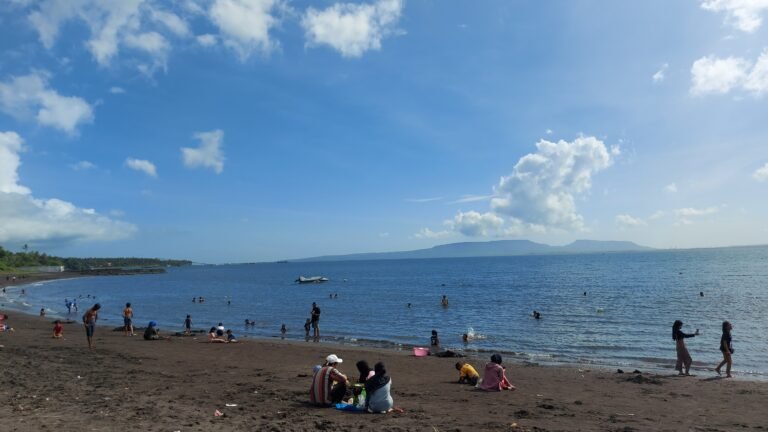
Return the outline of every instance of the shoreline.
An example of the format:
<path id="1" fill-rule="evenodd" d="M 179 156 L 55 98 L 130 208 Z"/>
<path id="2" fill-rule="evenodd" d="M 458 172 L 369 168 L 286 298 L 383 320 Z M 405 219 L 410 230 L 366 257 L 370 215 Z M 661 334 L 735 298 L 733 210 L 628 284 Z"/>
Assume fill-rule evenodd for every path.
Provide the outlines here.
<path id="1" fill-rule="evenodd" d="M 127 423 L 142 430 L 207 431 L 258 430 L 302 431 L 310 430 L 485 431 L 623 430 L 696 430 L 725 431 L 740 428 L 764 429 L 768 419 L 764 406 L 768 398 L 768 383 L 702 376 L 680 378 L 670 374 L 620 374 L 594 369 L 507 363 L 507 374 L 518 389 L 512 392 L 487 393 L 454 383 L 459 375 L 453 366 L 457 358 L 417 358 L 408 352 L 292 341 L 247 339 L 238 344 L 208 344 L 204 335 L 196 337 L 172 337 L 170 341 L 144 341 L 141 336 L 129 337 L 100 325 L 95 332 L 95 351 L 88 351 L 81 324 L 65 324 L 64 339 L 51 339 L 51 319 L 15 313 L 8 321 L 17 331 L 0 334 L 0 350 L 4 355 L 4 373 L 0 375 L 0 397 L 12 403 L 0 404 L 0 412 L 11 431 L 56 430 L 122 430 Z M 329 408 L 314 408 L 307 403 L 312 367 L 332 352 L 345 359 L 339 369 L 350 377 L 356 376 L 355 361 L 384 362 L 393 380 L 392 394 L 396 405 L 406 412 L 383 415 L 345 413 Z M 468 359 L 482 375 L 486 359 Z M 213 416 L 216 409 L 225 414 L 222 418 Z"/>
<path id="2" fill-rule="evenodd" d="M 502 354 L 507 361 L 522 366 L 529 366 L 597 370 L 608 373 L 613 373 L 620 369 L 625 371 L 640 370 L 644 373 L 664 375 L 673 373 L 674 359 L 671 354 L 670 359 L 659 359 L 655 362 L 645 361 L 628 361 L 614 363 L 595 361 L 559 361 L 545 355 L 539 356 L 533 353 L 522 353 L 514 351 L 467 347 L 468 346 L 445 346 L 472 359 L 485 358 L 496 352 Z M 413 347 L 427 345 L 411 345 L 388 340 L 353 338 L 341 335 L 323 337 L 320 342 L 331 347 L 346 348 L 355 348 L 410 353 Z M 36 284 L 49 282 L 57 280 L 84 277 L 91 277 L 95 275 L 83 275 L 76 272 L 57 273 L 30 275 L 25 279 L 5 286 L 17 288 L 32 287 Z M 240 327 L 232 327 L 239 338 L 254 341 L 289 341 L 301 344 L 308 342 L 300 337 L 287 337 L 283 339 L 278 335 L 257 335 L 244 333 Z M 768 383 L 768 376 L 760 373 L 739 371 L 735 373 L 739 380 Z M 695 361 L 691 371 L 702 375 L 715 376 L 713 363 Z M 74 320 L 79 323 L 79 316 L 91 305 L 83 304 L 80 312 L 73 315 L 50 313 L 45 317 L 48 319 Z M 35 308 L 25 309 L 11 303 L 0 306 L 18 313 L 33 317 L 40 317 Z M 97 328 L 109 331 L 121 325 L 121 320 L 112 320 L 109 324 L 101 323 Z M 207 327 L 195 329 L 207 333 Z"/>

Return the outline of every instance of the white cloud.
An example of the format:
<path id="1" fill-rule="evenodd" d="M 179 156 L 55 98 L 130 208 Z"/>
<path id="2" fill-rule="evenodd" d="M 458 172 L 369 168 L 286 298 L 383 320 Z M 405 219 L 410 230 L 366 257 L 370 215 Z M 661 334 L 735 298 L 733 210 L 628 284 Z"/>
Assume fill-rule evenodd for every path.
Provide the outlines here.
<path id="1" fill-rule="evenodd" d="M 651 220 L 657 220 L 665 216 L 666 214 L 666 212 L 661 210 L 659 210 L 655 212 L 648 218 Z"/>
<path id="2" fill-rule="evenodd" d="M 390 237 L 390 233 L 386 232 L 383 232 L 378 234 L 379 238 L 386 238 Z"/>
<path id="3" fill-rule="evenodd" d="M 92 169 L 96 167 L 96 165 L 89 161 L 84 160 L 71 165 L 69 167 L 76 171 Z"/>
<path id="4" fill-rule="evenodd" d="M 724 94 L 739 86 L 746 78 L 749 67 L 749 62 L 741 58 L 730 57 L 723 59 L 712 56 L 700 58 L 694 62 L 691 69 L 692 79 L 692 84 L 691 93 L 695 95 L 701 95 L 711 93 L 720 94 Z"/>
<path id="5" fill-rule="evenodd" d="M 151 162 L 147 160 L 136 159 L 132 158 L 127 158 L 125 161 L 126 166 L 132 169 L 137 171 L 141 171 L 148 175 L 152 177 L 157 177 L 157 173 L 156 166 Z"/>
<path id="6" fill-rule="evenodd" d="M 29 194 L 29 189 L 18 184 L 18 176 L 17 172 L 18 168 L 21 164 L 19 154 L 22 150 L 23 144 L 22 138 L 15 132 L 10 131 L 8 132 L 0 132 L 0 193 L 8 193 Z"/>
<path id="7" fill-rule="evenodd" d="M 768 181 L 768 163 L 766 163 L 766 164 L 756 170 L 752 175 L 755 180 L 760 181 Z"/>
<path id="8" fill-rule="evenodd" d="M 545 132 L 547 135 L 551 135 L 555 132 L 551 129 L 546 129 Z"/>
<path id="9" fill-rule="evenodd" d="M 219 175 L 223 170 L 224 162 L 225 158 L 221 149 L 223 138 L 223 131 L 219 130 L 215 130 L 208 132 L 197 132 L 192 136 L 201 142 L 199 148 L 181 148 L 184 165 L 189 168 L 205 167 L 213 169 Z"/>
<path id="10" fill-rule="evenodd" d="M 726 22 L 738 29 L 744 32 L 750 33 L 756 31 L 762 24 L 762 15 L 764 11 L 768 10 L 768 0 L 703 0 L 701 7 L 704 9 L 716 12 L 726 12 Z"/>
<path id="11" fill-rule="evenodd" d="M 647 225 L 646 222 L 639 218 L 636 218 L 630 215 L 626 214 L 618 214 L 615 219 L 617 224 L 622 228 L 633 228 Z"/>
<path id="12" fill-rule="evenodd" d="M 676 193 L 678 191 L 677 187 L 675 183 L 671 183 L 664 188 L 666 192 L 672 193 Z"/>
<path id="13" fill-rule="evenodd" d="M 436 232 L 431 230 L 428 228 L 423 228 L 413 236 L 417 238 L 422 239 L 437 239 L 446 237 L 451 235 L 451 231 L 440 231 Z"/>
<path id="14" fill-rule="evenodd" d="M 178 16 L 172 13 L 160 10 L 154 9 L 150 13 L 151 19 L 162 24 L 171 32 L 180 37 L 186 37 L 191 33 L 186 22 Z"/>
<path id="15" fill-rule="evenodd" d="M 652 78 L 654 83 L 659 83 L 664 81 L 665 79 L 666 70 L 668 69 L 668 64 L 664 63 L 658 71 L 653 74 Z"/>
<path id="16" fill-rule="evenodd" d="M 452 221 L 447 221 L 446 225 L 450 226 L 453 230 L 470 237 L 485 237 L 494 235 L 498 235 L 504 223 L 503 219 L 497 215 L 491 212 L 481 213 L 473 211 L 467 212 L 458 212 Z"/>
<path id="17" fill-rule="evenodd" d="M 756 95 L 761 96 L 766 93 L 768 93 L 768 48 L 761 53 L 761 54 L 752 68 L 743 85 L 744 89 Z"/>
<path id="18" fill-rule="evenodd" d="M 272 15 L 273 10 L 283 6 L 283 2 L 279 0 L 214 0 L 209 11 L 209 16 L 213 23 L 219 28 L 224 44 L 237 52 L 243 60 L 247 59 L 255 50 L 267 54 L 273 50 L 277 43 L 270 38 L 270 31 L 279 21 Z"/>
<path id="19" fill-rule="evenodd" d="M 684 208 L 676 209 L 672 212 L 677 218 L 676 225 L 689 225 L 693 223 L 693 218 L 699 218 L 705 216 L 714 214 L 719 212 L 720 208 L 715 206 L 711 207 L 705 208 Z"/>
<path id="20" fill-rule="evenodd" d="M 28 16 L 28 20 L 38 33 L 41 43 L 48 49 L 52 49 L 57 41 L 61 28 L 70 21 L 84 22 L 90 33 L 85 45 L 100 66 L 109 66 L 120 53 L 123 47 L 134 48 L 148 54 L 152 59 L 152 65 L 140 64 L 140 70 L 151 72 L 160 67 L 164 68 L 170 44 L 158 31 L 177 37 L 187 37 L 190 33 L 188 25 L 179 15 L 160 9 L 163 2 L 152 0 L 122 0 L 118 1 L 100 0 L 42 0 Z"/>
<path id="21" fill-rule="evenodd" d="M 87 123 L 93 121 L 93 111 L 91 105 L 79 97 L 63 96 L 48 86 L 49 75 L 44 72 L 35 71 L 28 75 L 11 77 L 10 81 L 0 83 L 0 110 L 18 119 L 25 119 L 34 118 L 39 124 L 56 128 L 69 133 L 75 133 L 78 126 L 83 123 Z"/>
<path id="22" fill-rule="evenodd" d="M 765 49 L 754 63 L 747 59 L 737 57 L 719 58 L 712 56 L 703 57 L 694 62 L 691 69 L 692 79 L 691 93 L 695 95 L 714 94 L 725 94 L 733 90 L 739 89 L 759 97 L 768 92 L 768 49 Z"/>
<path id="23" fill-rule="evenodd" d="M 453 204 L 466 203 L 472 202 L 485 201 L 492 199 L 495 195 L 464 195 L 459 198 L 449 203 Z"/>
<path id="24" fill-rule="evenodd" d="M 560 141 L 556 143 L 544 140 L 537 142 L 538 152 L 526 155 L 518 161 L 510 175 L 503 177 L 494 189 L 496 197 L 491 200 L 491 207 L 497 213 L 514 218 L 527 226 L 535 226 L 539 228 L 556 228 L 570 230 L 583 230 L 583 217 L 576 212 L 576 198 L 590 192 L 592 175 L 609 167 L 613 162 L 613 157 L 619 154 L 618 146 L 608 149 L 603 142 L 594 137 L 580 137 L 572 142 Z"/>
<path id="25" fill-rule="evenodd" d="M 369 50 L 379 50 L 383 38 L 395 33 L 394 27 L 399 19 L 403 8 L 403 0 L 378 0 L 371 4 L 336 3 L 322 11 L 311 7 L 304 14 L 301 24 L 305 31 L 308 46 L 321 45 L 327 45 L 338 51 L 345 57 L 359 57 Z"/>
<path id="26" fill-rule="evenodd" d="M 94 209 L 77 208 L 74 204 L 54 198 L 50 199 L 37 199 L 32 196 L 30 189 L 20 185 L 17 171 L 20 164 L 20 153 L 23 142 L 20 136 L 14 132 L 0 132 L 0 242 L 22 242 L 26 243 L 83 241 L 90 240 L 112 240 L 128 237 L 136 231 L 135 226 L 125 222 L 113 220 L 97 213 Z"/>
<path id="27" fill-rule="evenodd" d="M 125 89 L 121 88 L 123 87 L 114 86 L 109 89 L 109 91 L 110 93 L 115 94 L 121 94 L 125 93 Z"/>
<path id="28" fill-rule="evenodd" d="M 202 46 L 206 47 L 210 47 L 211 46 L 216 45 L 217 41 L 218 41 L 216 36 L 212 34 L 204 34 L 196 37 L 197 42 Z"/>

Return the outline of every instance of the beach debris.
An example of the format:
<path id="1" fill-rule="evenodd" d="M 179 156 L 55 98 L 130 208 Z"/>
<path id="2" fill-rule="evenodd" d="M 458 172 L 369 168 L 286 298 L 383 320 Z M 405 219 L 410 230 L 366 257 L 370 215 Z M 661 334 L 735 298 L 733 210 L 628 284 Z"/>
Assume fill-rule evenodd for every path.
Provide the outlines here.
<path id="1" fill-rule="evenodd" d="M 625 372 L 621 369 L 617 369 L 617 373 L 619 374 L 623 374 Z"/>
<path id="2" fill-rule="evenodd" d="M 224 412 L 223 414 L 220 410 L 216 409 L 214 413 L 215 418 L 216 417 L 220 417 L 224 416 Z"/>
<path id="3" fill-rule="evenodd" d="M 228 403 L 226 404 L 225 405 L 225 406 L 230 407 L 236 407 L 239 405 L 232 403 Z"/>

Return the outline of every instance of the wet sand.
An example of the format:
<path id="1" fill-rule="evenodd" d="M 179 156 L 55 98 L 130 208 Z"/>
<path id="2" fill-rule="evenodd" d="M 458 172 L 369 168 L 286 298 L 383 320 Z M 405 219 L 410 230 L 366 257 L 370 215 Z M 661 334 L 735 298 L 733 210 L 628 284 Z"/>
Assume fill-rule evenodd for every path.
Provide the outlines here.
<path id="1" fill-rule="evenodd" d="M 65 340 L 51 339 L 51 319 L 8 312 L 14 333 L 0 333 L 0 358 L 4 370 L 0 376 L 0 417 L 5 431 L 120 431 L 129 429 L 152 431 L 303 431 L 320 430 L 343 431 L 376 430 L 401 431 L 707 431 L 768 430 L 768 383 L 715 378 L 708 372 L 696 377 L 624 373 L 580 368 L 508 363 L 507 372 L 517 391 L 488 394 L 456 383 L 457 375 L 452 358 L 415 358 L 408 352 L 349 347 L 321 343 L 247 339 L 239 344 L 207 344 L 204 337 L 173 337 L 168 341 L 144 341 L 140 336 L 130 337 L 103 327 L 97 328 L 94 353 L 88 350 L 81 324 L 65 324 Z M 384 361 L 393 379 L 392 394 L 396 405 L 405 412 L 388 414 L 357 414 L 310 406 L 307 401 L 312 367 L 334 352 L 345 360 L 339 369 L 354 378 L 356 360 Z M 481 373 L 485 359 L 468 359 Z M 213 416 L 217 409 L 225 415 Z"/>

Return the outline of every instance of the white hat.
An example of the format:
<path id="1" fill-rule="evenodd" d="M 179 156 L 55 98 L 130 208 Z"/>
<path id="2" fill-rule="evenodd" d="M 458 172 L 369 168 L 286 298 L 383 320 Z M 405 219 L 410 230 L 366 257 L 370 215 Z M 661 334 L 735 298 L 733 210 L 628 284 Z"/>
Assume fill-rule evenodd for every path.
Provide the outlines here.
<path id="1" fill-rule="evenodd" d="M 339 363 L 343 363 L 343 359 L 339 358 L 337 355 L 333 354 L 327 356 L 326 361 L 328 364 Z"/>

